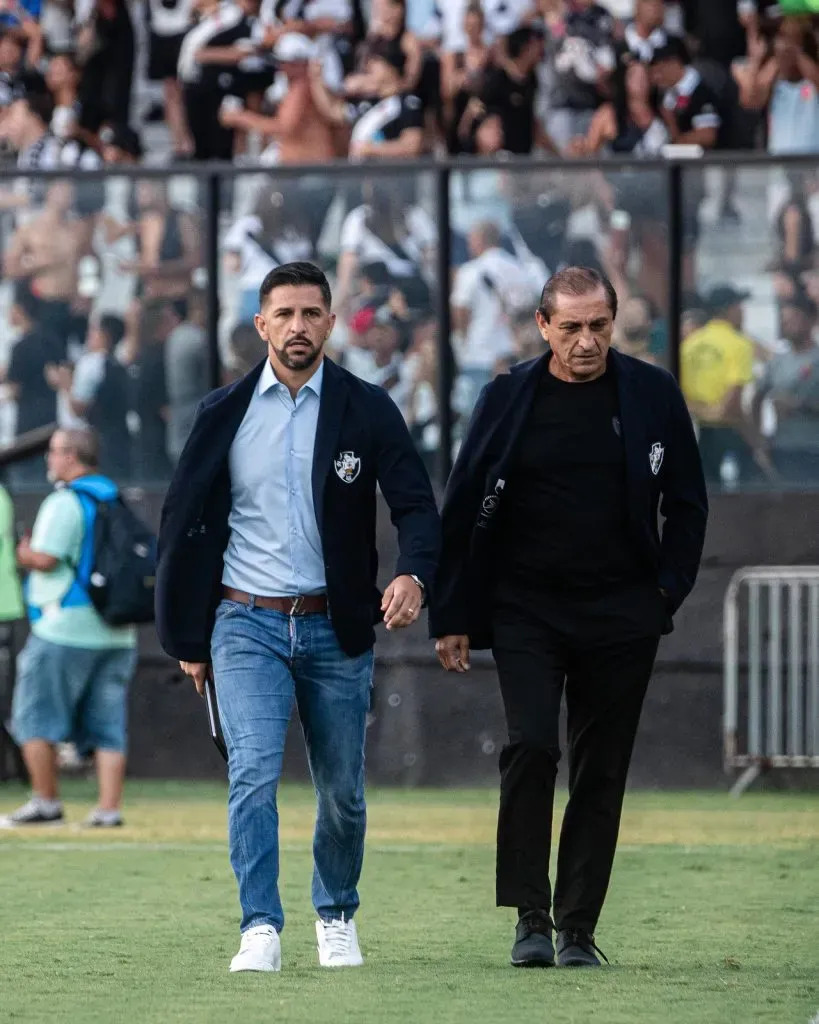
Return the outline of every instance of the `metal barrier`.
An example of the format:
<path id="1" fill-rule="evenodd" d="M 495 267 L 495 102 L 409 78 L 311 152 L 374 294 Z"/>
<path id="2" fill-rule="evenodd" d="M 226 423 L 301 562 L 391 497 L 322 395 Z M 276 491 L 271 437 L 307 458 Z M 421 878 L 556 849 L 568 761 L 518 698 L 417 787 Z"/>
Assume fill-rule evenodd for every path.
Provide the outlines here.
<path id="1" fill-rule="evenodd" d="M 737 797 L 762 773 L 773 768 L 819 768 L 819 566 L 743 568 L 733 575 L 724 599 L 724 699 L 723 732 L 725 770 L 743 769 L 730 792 Z M 741 613 L 740 604 L 743 593 L 747 593 L 747 651 L 744 674 L 740 659 Z M 743 745 L 739 739 L 742 730 L 747 740 Z"/>

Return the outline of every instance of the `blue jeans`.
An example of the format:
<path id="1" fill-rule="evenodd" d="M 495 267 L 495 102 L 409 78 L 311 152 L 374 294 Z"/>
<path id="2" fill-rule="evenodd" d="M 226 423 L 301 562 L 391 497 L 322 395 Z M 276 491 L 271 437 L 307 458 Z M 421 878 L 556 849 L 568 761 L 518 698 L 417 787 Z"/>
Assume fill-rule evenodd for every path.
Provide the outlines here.
<path id="1" fill-rule="evenodd" d="M 313 847 L 314 865 L 312 896 L 317 915 L 324 920 L 352 917 L 359 904 L 357 885 L 362 868 L 366 820 L 364 793 L 364 746 L 373 670 L 373 651 L 351 659 L 341 650 L 329 619 L 323 615 L 295 616 L 223 600 L 217 611 L 211 649 L 218 704 L 229 760 L 229 839 L 231 863 L 237 879 L 242 910 L 242 930 L 268 923 L 281 932 L 285 921 L 278 888 L 279 858 L 277 792 L 289 719 L 297 701 L 318 805 Z"/>
<path id="2" fill-rule="evenodd" d="M 81 754 L 101 749 L 125 754 L 127 745 L 127 718 L 128 688 L 136 669 L 137 653 L 135 648 L 91 649 L 59 645 L 30 634 L 17 659 L 17 678 L 13 697 L 10 732 L 19 745 L 38 738 L 54 744 L 66 741 L 75 742 Z"/>

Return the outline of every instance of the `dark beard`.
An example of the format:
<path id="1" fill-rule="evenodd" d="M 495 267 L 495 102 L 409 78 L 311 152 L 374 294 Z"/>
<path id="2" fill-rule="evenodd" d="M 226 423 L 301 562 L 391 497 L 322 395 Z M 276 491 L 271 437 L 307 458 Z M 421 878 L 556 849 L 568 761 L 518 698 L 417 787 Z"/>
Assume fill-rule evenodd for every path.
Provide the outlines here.
<path id="1" fill-rule="evenodd" d="M 298 371 L 306 369 L 312 366 L 319 358 L 321 354 L 321 347 L 313 347 L 306 354 L 295 356 L 288 352 L 287 348 L 281 351 L 277 351 L 277 356 L 282 365 L 291 370 Z"/>

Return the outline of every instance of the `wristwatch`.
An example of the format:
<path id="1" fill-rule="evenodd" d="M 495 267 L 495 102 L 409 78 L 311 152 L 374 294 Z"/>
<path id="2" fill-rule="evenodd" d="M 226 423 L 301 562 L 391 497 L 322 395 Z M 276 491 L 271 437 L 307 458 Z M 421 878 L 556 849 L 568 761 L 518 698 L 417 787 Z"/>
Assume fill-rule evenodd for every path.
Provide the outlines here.
<path id="1" fill-rule="evenodd" d="M 426 607 L 427 600 L 426 589 L 424 584 L 418 576 L 414 574 L 409 574 L 409 576 L 419 588 L 421 592 L 422 600 L 421 608 Z"/>

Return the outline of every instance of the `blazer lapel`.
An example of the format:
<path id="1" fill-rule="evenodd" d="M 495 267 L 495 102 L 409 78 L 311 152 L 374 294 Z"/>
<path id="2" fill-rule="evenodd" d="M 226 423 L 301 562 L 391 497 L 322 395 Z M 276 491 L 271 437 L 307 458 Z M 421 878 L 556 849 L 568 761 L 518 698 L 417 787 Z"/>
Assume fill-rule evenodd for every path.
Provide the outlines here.
<path id="1" fill-rule="evenodd" d="M 611 350 L 610 357 L 615 374 L 617 388 L 620 420 L 622 432 L 628 489 L 630 497 L 630 509 L 633 517 L 636 511 L 645 507 L 645 499 L 648 487 L 649 453 L 649 445 L 646 435 L 644 418 L 641 414 L 641 397 L 638 393 L 628 360 L 615 350 Z"/>
<path id="2" fill-rule="evenodd" d="M 540 378 L 545 366 L 549 352 L 509 375 L 511 379 L 509 387 L 503 396 L 504 406 L 487 437 L 487 443 L 497 435 L 501 439 L 498 448 L 498 458 L 493 461 L 490 475 L 503 472 L 531 408 Z"/>
<path id="3" fill-rule="evenodd" d="M 312 465 L 312 490 L 315 514 L 320 536 L 323 535 L 323 508 L 326 480 L 331 467 L 348 395 L 347 384 L 344 376 L 335 363 L 325 356 L 324 371 Z"/>

